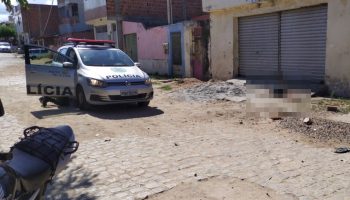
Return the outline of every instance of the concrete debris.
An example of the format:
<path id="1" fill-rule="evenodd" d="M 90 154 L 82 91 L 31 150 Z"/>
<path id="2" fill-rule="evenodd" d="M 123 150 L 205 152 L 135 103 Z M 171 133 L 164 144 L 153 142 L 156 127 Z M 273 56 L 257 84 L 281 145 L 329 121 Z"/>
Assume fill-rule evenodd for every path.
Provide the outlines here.
<path id="1" fill-rule="evenodd" d="M 350 143 L 350 124 L 348 123 L 338 122 L 324 119 L 320 118 L 316 118 L 312 120 L 312 125 L 306 126 L 301 122 L 300 118 L 289 117 L 279 121 L 281 122 L 277 125 L 282 128 L 286 128 L 294 131 L 295 132 L 303 134 L 309 136 L 309 137 L 317 140 L 329 142 L 331 141 L 333 142 Z"/>
<path id="2" fill-rule="evenodd" d="M 307 125 L 312 125 L 312 120 L 309 118 L 304 118 L 303 123 Z"/>
<path id="3" fill-rule="evenodd" d="M 177 91 L 173 93 L 176 97 L 191 101 L 198 101 L 205 102 L 221 100 L 225 101 L 242 102 L 246 100 L 246 94 L 247 92 L 245 84 L 246 81 L 242 80 L 233 79 L 228 81 L 214 81 L 216 82 L 211 81 L 199 84 L 189 88 L 182 90 Z"/>

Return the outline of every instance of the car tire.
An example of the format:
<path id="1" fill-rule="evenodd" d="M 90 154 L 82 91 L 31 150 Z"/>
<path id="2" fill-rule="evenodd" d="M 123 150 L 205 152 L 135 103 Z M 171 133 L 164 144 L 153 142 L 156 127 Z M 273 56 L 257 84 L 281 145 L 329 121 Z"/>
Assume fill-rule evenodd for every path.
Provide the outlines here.
<path id="1" fill-rule="evenodd" d="M 85 94 L 82 87 L 77 87 L 77 93 L 76 97 L 77 103 L 78 108 L 82 110 L 86 110 L 89 109 L 90 105 L 89 104 L 86 100 Z"/>
<path id="2" fill-rule="evenodd" d="M 148 101 L 144 102 L 138 102 L 138 106 L 141 107 L 145 107 L 149 106 L 150 102 L 151 101 Z"/>

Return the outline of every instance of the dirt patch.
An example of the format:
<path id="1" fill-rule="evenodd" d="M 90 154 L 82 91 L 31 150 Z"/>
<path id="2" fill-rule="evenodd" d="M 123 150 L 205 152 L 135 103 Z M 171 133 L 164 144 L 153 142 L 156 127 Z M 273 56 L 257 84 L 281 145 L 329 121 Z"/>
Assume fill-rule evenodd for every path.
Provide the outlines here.
<path id="1" fill-rule="evenodd" d="M 215 178 L 211 179 L 205 179 L 201 181 L 189 183 L 184 184 L 184 183 L 168 191 L 148 198 L 148 199 L 153 200 L 165 200 L 163 199 L 172 200 L 224 200 L 238 199 L 245 200 L 257 199 L 262 200 L 266 199 L 270 200 L 279 199 L 295 199 L 289 196 L 277 194 L 276 192 L 271 189 L 240 179 L 224 178 Z"/>
<path id="2" fill-rule="evenodd" d="M 330 120 L 318 118 L 314 118 L 310 120 L 312 120 L 312 125 L 305 125 L 302 118 L 283 118 L 277 126 L 291 130 L 295 132 L 303 134 L 313 139 L 324 142 L 340 143 L 345 144 L 343 143 L 350 144 L 350 124 L 348 123 L 338 122 Z"/>

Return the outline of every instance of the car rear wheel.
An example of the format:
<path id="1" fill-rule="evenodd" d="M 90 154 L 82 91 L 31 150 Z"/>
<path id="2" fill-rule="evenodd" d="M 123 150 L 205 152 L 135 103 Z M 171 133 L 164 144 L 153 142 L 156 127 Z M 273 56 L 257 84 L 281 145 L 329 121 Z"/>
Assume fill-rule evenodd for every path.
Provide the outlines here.
<path id="1" fill-rule="evenodd" d="M 80 110 L 85 110 L 89 109 L 90 106 L 88 102 L 86 101 L 85 94 L 82 87 L 78 87 L 77 90 L 77 104 L 78 108 L 82 109 Z"/>
<path id="2" fill-rule="evenodd" d="M 149 106 L 150 102 L 151 101 L 148 101 L 144 102 L 139 102 L 138 105 L 140 107 L 145 107 Z"/>

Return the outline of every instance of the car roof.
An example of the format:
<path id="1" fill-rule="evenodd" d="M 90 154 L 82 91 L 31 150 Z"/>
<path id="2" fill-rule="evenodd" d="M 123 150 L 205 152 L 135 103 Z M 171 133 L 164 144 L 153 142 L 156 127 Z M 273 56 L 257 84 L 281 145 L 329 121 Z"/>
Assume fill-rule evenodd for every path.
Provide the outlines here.
<path id="1" fill-rule="evenodd" d="M 58 49 L 73 47 L 72 48 L 76 49 L 77 48 L 92 48 L 90 49 L 96 48 L 100 48 L 98 49 L 105 48 L 103 49 L 111 48 L 115 49 L 115 45 L 114 47 L 115 42 L 111 40 L 100 40 L 90 39 L 72 38 L 67 38 L 66 43 L 64 43 L 62 47 Z"/>

